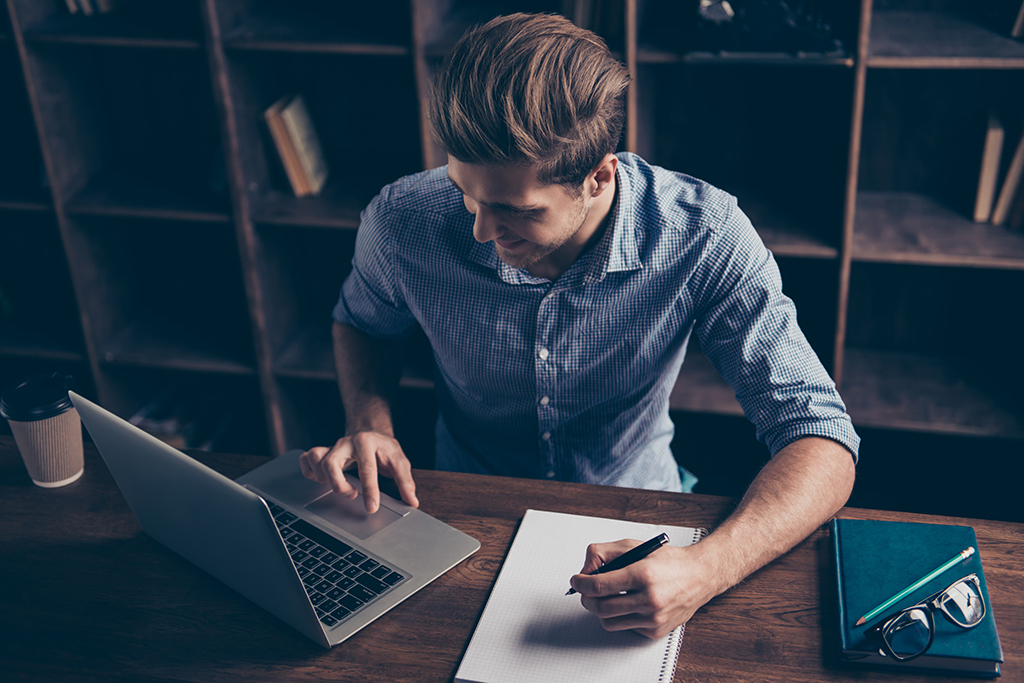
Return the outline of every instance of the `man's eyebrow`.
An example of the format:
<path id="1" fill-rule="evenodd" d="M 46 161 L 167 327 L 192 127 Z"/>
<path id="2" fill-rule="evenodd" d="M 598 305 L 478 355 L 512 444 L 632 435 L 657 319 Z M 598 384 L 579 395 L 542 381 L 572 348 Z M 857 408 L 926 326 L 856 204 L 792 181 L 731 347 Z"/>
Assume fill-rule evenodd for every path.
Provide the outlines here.
<path id="1" fill-rule="evenodd" d="M 509 211 L 519 213 L 539 213 L 545 211 L 545 207 L 531 206 L 520 206 L 503 203 L 481 202 L 480 203 L 491 208 Z M 449 174 L 448 179 L 457 190 L 464 195 L 467 193 L 463 190 Z"/>

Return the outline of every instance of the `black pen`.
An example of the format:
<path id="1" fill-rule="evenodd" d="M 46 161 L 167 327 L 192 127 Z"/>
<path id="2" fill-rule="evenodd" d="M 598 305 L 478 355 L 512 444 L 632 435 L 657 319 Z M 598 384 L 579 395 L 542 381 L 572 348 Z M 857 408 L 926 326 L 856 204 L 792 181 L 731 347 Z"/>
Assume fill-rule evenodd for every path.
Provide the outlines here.
<path id="1" fill-rule="evenodd" d="M 656 550 L 669 542 L 669 538 L 666 533 L 662 533 L 657 536 L 642 544 L 624 553 L 589 574 L 595 575 L 617 570 L 630 565 L 643 559 Z M 570 588 L 566 595 L 570 595 L 576 593 L 576 589 Z"/>

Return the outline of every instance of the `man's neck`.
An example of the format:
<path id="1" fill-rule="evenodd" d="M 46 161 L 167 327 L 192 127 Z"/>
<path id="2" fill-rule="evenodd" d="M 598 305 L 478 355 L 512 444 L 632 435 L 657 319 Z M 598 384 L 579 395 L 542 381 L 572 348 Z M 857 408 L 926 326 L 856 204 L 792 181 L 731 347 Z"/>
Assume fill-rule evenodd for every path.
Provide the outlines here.
<path id="1" fill-rule="evenodd" d="M 617 178 L 613 177 L 612 186 L 607 188 L 594 202 L 583 226 L 561 247 L 525 269 L 533 276 L 555 281 L 565 272 L 587 251 L 599 242 L 609 226 L 618 192 Z"/>

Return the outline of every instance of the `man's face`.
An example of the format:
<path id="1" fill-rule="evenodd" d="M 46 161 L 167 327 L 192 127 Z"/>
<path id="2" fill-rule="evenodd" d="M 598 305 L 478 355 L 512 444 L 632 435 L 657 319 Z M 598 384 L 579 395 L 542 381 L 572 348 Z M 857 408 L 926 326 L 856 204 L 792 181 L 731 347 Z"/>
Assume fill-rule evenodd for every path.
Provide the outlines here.
<path id="1" fill-rule="evenodd" d="M 535 167 L 517 166 L 488 166 L 464 163 L 449 156 L 448 172 L 450 180 L 461 193 L 467 210 L 475 216 L 473 235 L 480 242 L 494 241 L 497 256 L 514 268 L 529 268 L 571 241 L 586 221 L 591 208 L 583 196 L 574 199 L 562 185 L 544 185 L 539 181 Z"/>

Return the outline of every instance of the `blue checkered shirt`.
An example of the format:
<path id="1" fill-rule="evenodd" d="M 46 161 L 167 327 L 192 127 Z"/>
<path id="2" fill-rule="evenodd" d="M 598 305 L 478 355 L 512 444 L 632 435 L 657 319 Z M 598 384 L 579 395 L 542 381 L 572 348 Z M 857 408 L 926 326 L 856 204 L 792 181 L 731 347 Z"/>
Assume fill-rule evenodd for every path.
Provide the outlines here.
<path id="1" fill-rule="evenodd" d="M 472 234 L 473 219 L 443 167 L 406 177 L 384 188 L 363 212 L 351 272 L 343 286 L 333 318 L 377 338 L 400 341 L 419 323 L 433 347 L 438 405 L 436 466 L 441 469 L 679 491 L 680 475 L 669 446 L 675 429 L 669 415 L 669 398 L 694 329 L 705 353 L 734 389 L 745 413 L 773 454 L 797 438 L 814 435 L 836 440 L 856 456 L 859 440 L 834 385 L 798 327 L 793 302 L 783 294 L 777 265 L 732 196 L 694 178 L 649 165 L 633 154 L 619 155 L 617 196 L 609 225 L 600 240 L 555 281 L 534 277 L 499 260 L 492 243 L 477 243 Z"/>

